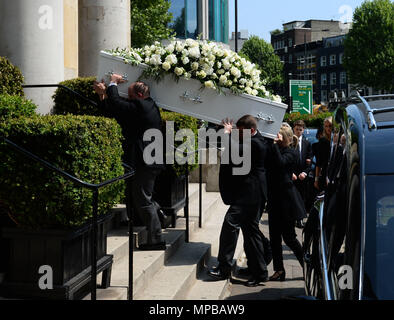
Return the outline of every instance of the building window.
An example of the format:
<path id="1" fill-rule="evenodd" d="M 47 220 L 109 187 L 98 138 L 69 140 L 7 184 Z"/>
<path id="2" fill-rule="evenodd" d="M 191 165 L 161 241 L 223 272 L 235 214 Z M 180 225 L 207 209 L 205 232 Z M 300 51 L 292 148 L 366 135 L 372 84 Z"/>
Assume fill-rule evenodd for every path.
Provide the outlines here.
<path id="1" fill-rule="evenodd" d="M 178 38 L 192 38 L 196 39 L 198 35 L 198 6 L 196 0 L 173 0 L 169 11 L 173 14 L 173 23 L 168 26 L 175 31 Z"/>
<path id="2" fill-rule="evenodd" d="M 336 55 L 334 54 L 332 55 L 330 55 L 330 65 L 335 65 L 336 63 Z"/>
<path id="3" fill-rule="evenodd" d="M 332 74 L 331 72 L 330 79 L 330 85 L 335 85 L 336 83 L 336 74 L 334 71 Z"/>
<path id="4" fill-rule="evenodd" d="M 340 53 L 339 56 L 339 64 L 343 64 L 343 53 Z"/>
<path id="5" fill-rule="evenodd" d="M 321 93 L 321 102 L 327 102 L 327 92 L 326 90 L 322 90 Z"/>
<path id="6" fill-rule="evenodd" d="M 322 74 L 321 77 L 321 84 L 322 86 L 327 85 L 327 75 L 326 74 Z"/>
<path id="7" fill-rule="evenodd" d="M 320 65 L 323 67 L 327 65 L 327 63 L 326 56 L 321 56 L 321 60 L 320 63 L 321 61 Z"/>
<path id="8" fill-rule="evenodd" d="M 289 38 L 288 41 L 289 47 L 292 47 L 293 46 L 293 42 L 292 38 Z"/>
<path id="9" fill-rule="evenodd" d="M 228 43 L 228 27 L 229 23 L 228 18 L 228 0 L 209 0 L 209 39 L 215 41 L 226 43 Z M 197 4 L 197 0 L 193 0 L 192 1 Z M 191 0 L 184 0 L 188 2 Z"/>
<path id="10" fill-rule="evenodd" d="M 346 84 L 346 72 L 341 72 L 340 75 L 340 84 Z"/>

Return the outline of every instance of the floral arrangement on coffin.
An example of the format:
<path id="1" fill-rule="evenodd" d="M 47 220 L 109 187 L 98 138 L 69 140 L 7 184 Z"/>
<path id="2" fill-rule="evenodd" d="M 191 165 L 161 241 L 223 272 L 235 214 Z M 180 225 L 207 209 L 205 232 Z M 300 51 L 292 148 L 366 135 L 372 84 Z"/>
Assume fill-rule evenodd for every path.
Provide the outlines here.
<path id="1" fill-rule="evenodd" d="M 199 80 L 202 84 L 202 88 L 211 88 L 223 92 L 222 88 L 228 88 L 232 93 L 237 94 L 243 93 L 270 99 L 277 102 L 281 102 L 281 98 L 268 92 L 265 87 L 266 80 L 260 78 L 261 71 L 252 63 L 246 59 L 241 57 L 233 51 L 225 48 L 218 43 L 201 40 L 186 39 L 185 41 L 179 41 L 173 40 L 166 46 L 156 41 L 153 45 L 142 48 L 117 49 L 106 51 L 115 56 L 123 58 L 126 63 L 133 65 L 144 64 L 148 66 L 143 72 L 141 78 L 153 78 L 159 82 L 165 74 L 173 74 L 176 81 L 182 77 L 187 80 L 191 78 Z"/>

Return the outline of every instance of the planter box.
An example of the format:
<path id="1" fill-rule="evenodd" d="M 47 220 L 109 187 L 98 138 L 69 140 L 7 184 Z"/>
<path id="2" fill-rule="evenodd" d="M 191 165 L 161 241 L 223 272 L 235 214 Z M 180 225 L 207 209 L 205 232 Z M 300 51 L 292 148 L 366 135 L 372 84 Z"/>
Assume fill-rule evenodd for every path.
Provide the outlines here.
<path id="1" fill-rule="evenodd" d="M 258 121 L 258 128 L 262 135 L 269 138 L 275 138 L 278 133 L 288 105 L 245 94 L 237 95 L 232 94 L 229 89 L 223 89 L 225 95 L 216 93 L 216 90 L 208 89 L 200 90 L 202 84 L 197 80 L 193 79 L 187 80 L 181 78 L 178 82 L 174 82 L 172 75 L 167 75 L 163 80 L 158 83 L 151 79 L 143 79 L 150 87 L 151 95 L 159 107 L 172 111 L 187 115 L 216 124 L 220 124 L 223 119 L 230 118 L 236 121 L 244 115 L 249 114 L 255 116 Z M 108 75 L 112 72 L 126 76 L 128 81 L 118 86 L 120 95 L 127 98 L 127 89 L 130 83 L 138 79 L 146 65 L 142 64 L 135 66 L 125 64 L 122 58 L 113 56 L 104 52 L 100 52 L 97 80 L 105 79 L 108 83 Z"/>
<path id="2" fill-rule="evenodd" d="M 2 296 L 9 297 L 60 299 L 73 299 L 78 291 L 90 284 L 91 244 L 91 224 L 89 223 L 79 228 L 70 230 L 26 230 L 19 228 L 3 228 L 3 237 L 9 241 L 9 259 L 7 265 L 4 282 L 0 286 Z M 113 255 L 106 255 L 108 222 L 112 217 L 112 213 L 98 218 L 97 249 L 97 264 L 98 272 L 103 271 L 103 287 L 109 286 Z M 38 273 L 39 267 L 43 265 L 48 265 L 52 267 L 53 275 L 53 290 L 41 290 L 38 285 L 40 279 L 43 275 Z"/>
<path id="3" fill-rule="evenodd" d="M 160 209 L 164 212 L 166 216 L 170 217 L 169 221 L 162 221 L 163 227 L 167 227 L 168 222 L 171 222 L 172 227 L 176 227 L 176 217 L 177 213 L 180 209 L 185 207 L 186 199 L 186 176 L 178 177 L 173 170 L 171 165 L 167 165 L 165 170 L 156 178 L 154 193 L 154 200 L 160 205 Z"/>

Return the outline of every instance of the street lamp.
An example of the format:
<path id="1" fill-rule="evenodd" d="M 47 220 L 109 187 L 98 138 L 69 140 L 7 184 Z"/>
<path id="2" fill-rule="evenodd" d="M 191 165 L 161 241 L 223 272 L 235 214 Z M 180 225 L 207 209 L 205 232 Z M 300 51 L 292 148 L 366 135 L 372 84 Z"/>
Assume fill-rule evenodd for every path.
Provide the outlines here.
<path id="1" fill-rule="evenodd" d="M 235 0 L 235 52 L 238 52 L 238 7 L 237 0 Z"/>

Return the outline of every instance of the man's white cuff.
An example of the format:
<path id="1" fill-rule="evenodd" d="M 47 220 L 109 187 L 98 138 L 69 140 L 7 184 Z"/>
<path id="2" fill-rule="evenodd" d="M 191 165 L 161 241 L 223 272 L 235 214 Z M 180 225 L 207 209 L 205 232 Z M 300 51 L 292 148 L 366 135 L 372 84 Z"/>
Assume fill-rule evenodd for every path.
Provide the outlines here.
<path id="1" fill-rule="evenodd" d="M 107 86 L 109 87 L 114 85 L 117 86 L 117 83 L 115 82 L 109 82 L 111 83 Z"/>

